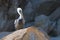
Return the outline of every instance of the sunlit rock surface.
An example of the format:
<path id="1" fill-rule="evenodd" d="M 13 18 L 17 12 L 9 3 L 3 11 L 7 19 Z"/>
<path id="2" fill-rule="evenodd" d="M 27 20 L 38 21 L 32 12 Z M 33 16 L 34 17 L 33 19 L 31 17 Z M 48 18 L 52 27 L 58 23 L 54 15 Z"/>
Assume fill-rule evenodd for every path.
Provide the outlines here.
<path id="1" fill-rule="evenodd" d="M 7 36 L 2 38 L 1 40 L 49 40 L 49 36 L 43 31 L 42 33 L 42 31 L 37 29 L 38 28 L 34 28 L 33 26 L 31 27 L 19 30 L 16 31 L 11 34 L 10 34 Z"/>

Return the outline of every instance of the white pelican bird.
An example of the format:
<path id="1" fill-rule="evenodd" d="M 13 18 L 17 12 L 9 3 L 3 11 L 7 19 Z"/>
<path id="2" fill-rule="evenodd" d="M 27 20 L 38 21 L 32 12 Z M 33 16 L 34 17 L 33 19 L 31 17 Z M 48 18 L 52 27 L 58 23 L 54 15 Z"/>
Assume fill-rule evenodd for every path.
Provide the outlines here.
<path id="1" fill-rule="evenodd" d="M 19 18 L 14 21 L 16 22 L 14 22 L 16 30 L 18 30 L 22 28 L 24 27 L 22 26 L 26 23 L 25 22 L 23 15 L 22 10 L 21 8 L 17 8 L 17 13 L 19 14 Z"/>

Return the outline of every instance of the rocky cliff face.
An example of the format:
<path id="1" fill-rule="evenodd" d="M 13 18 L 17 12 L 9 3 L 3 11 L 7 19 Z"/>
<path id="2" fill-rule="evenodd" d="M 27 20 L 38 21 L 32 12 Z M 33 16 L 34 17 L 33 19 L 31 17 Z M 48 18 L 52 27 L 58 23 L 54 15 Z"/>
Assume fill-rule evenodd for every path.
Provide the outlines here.
<path id="1" fill-rule="evenodd" d="M 14 31 L 15 30 L 15 27 L 14 27 L 14 20 L 20 16 L 17 14 L 16 9 L 17 7 L 21 7 L 23 9 L 24 16 L 26 21 L 26 24 L 24 25 L 24 27 L 28 27 L 28 26 L 34 25 L 34 23 L 35 21 L 34 21 L 36 17 L 40 15 L 43 14 L 47 16 L 50 18 L 50 20 L 52 20 L 53 22 L 56 22 L 56 25 L 55 25 L 56 27 L 54 28 L 55 31 L 57 31 L 57 29 L 59 29 L 60 30 L 59 28 L 59 19 L 60 19 L 60 16 L 57 16 L 60 15 L 59 13 L 60 13 L 60 9 L 59 8 L 60 7 L 60 1 L 59 0 L 0 0 L 0 33 L 1 31 Z M 58 32 L 58 34 L 60 33 Z M 57 27 L 58 26 L 58 28 Z M 55 12 L 56 11 L 56 12 Z M 58 14 L 57 13 L 58 13 Z M 56 15 L 57 14 L 57 15 Z"/>

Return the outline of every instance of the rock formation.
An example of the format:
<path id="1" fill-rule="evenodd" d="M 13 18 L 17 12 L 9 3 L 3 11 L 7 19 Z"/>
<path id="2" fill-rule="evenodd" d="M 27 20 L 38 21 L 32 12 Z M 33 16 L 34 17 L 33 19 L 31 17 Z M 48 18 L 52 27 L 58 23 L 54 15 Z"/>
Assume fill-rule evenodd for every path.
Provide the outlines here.
<path id="1" fill-rule="evenodd" d="M 31 26 L 31 27 L 19 30 L 16 31 L 2 38 L 1 40 L 49 40 L 49 36 L 42 30 L 40 29 L 39 31 L 36 26 L 36 28 L 33 26 Z"/>
<path id="2" fill-rule="evenodd" d="M 58 22 L 60 18 L 59 15 L 60 15 L 59 11 L 60 7 L 59 9 L 60 5 L 60 0 L 0 0 L 0 32 L 7 31 L 12 32 L 10 31 L 15 31 L 14 22 L 14 20 L 18 18 L 19 16 L 17 13 L 16 9 L 19 7 L 21 7 L 23 10 L 23 14 L 26 21 L 26 23 L 23 28 L 24 28 L 34 25 L 35 21 L 34 21 L 36 17 L 42 14 L 49 16 L 47 17 L 51 19 L 53 23 L 56 23 L 54 28 L 52 29 L 55 30 L 56 34 L 57 32 L 59 36 L 59 32 L 56 30 L 59 29 L 59 22 Z M 57 12 L 57 16 L 56 14 Z M 50 27 L 49 29 L 51 29 Z M 4 30 L 3 31 L 3 29 L 4 29 Z M 52 33 L 52 35 L 53 35 L 53 34 Z"/>

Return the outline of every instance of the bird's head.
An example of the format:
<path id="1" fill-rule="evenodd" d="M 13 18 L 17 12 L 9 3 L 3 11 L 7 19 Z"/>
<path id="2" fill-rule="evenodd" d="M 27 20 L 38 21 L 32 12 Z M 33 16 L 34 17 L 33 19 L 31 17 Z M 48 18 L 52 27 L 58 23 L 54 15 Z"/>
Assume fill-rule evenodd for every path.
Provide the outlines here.
<path id="1" fill-rule="evenodd" d="M 22 9 L 21 8 L 17 8 L 17 11 L 19 15 L 22 13 Z"/>

